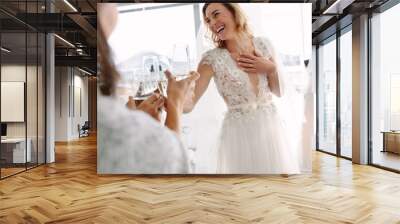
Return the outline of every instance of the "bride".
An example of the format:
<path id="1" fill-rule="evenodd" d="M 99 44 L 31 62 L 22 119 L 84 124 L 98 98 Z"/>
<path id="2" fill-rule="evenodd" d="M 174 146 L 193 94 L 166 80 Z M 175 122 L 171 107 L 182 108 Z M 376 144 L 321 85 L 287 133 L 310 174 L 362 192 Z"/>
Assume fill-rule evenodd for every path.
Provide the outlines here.
<path id="1" fill-rule="evenodd" d="M 196 82 L 193 101 L 186 106 L 185 112 L 190 112 L 208 87 L 211 78 L 213 77 L 219 93 L 227 104 L 228 110 L 223 121 L 218 151 L 217 166 L 217 173 L 247 174 L 293 174 L 300 173 L 299 162 L 287 136 L 273 96 L 280 97 L 283 92 L 282 78 L 277 65 L 274 50 L 267 38 L 253 37 L 249 28 L 245 16 L 237 3 L 206 3 L 202 9 L 204 21 L 211 32 L 216 48 L 206 52 L 199 63 L 198 70 L 200 77 Z"/>

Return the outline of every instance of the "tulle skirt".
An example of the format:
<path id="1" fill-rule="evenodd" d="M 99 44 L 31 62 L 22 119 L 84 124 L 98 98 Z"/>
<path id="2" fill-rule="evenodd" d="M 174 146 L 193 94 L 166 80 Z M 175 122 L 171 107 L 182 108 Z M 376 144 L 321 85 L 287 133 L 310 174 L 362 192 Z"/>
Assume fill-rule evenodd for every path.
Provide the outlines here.
<path id="1" fill-rule="evenodd" d="M 267 105 L 252 105 L 233 109 L 229 109 L 223 121 L 217 157 L 217 173 L 224 174 L 296 174 L 300 173 L 299 163 L 295 149 L 291 143 L 291 139 L 287 137 L 284 123 L 279 115 L 275 105 L 271 103 Z"/>

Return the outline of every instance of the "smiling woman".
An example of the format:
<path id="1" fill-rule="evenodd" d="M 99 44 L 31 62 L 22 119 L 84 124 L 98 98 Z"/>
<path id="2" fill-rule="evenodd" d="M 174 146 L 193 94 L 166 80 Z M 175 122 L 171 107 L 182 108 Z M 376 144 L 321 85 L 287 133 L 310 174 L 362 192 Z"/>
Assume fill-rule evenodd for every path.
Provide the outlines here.
<path id="1" fill-rule="evenodd" d="M 300 172 L 298 154 L 293 143 L 288 139 L 283 126 L 283 121 L 275 104 L 274 95 L 280 97 L 283 89 L 282 74 L 278 67 L 275 51 L 270 42 L 264 38 L 254 38 L 248 28 L 247 21 L 239 6 L 234 3 L 212 3 L 203 5 L 203 19 L 211 31 L 216 48 L 206 52 L 199 65 L 198 70 L 201 75 L 196 83 L 194 100 L 192 106 L 186 110 L 190 112 L 207 88 L 211 78 L 214 78 L 219 93 L 223 97 L 228 109 L 223 122 L 219 144 L 217 160 L 217 173 L 295 174 Z"/>
<path id="2" fill-rule="evenodd" d="M 238 4 L 224 3 L 219 4 L 215 6 L 215 4 L 211 7 L 216 7 L 209 10 L 209 14 L 207 17 L 206 11 L 211 3 L 205 3 L 202 10 L 205 23 L 206 23 L 213 33 L 211 35 L 214 42 L 219 47 L 224 47 L 225 42 L 223 40 L 233 37 L 227 36 L 232 31 L 237 31 L 237 33 L 242 38 L 246 36 L 246 35 L 252 37 L 252 33 L 249 28 L 246 17 L 242 10 Z M 229 24 L 223 23 L 224 20 L 229 20 L 233 19 L 235 23 L 233 24 Z M 222 23 L 211 23 L 218 18 Z M 242 51 L 246 49 L 246 47 L 240 45 Z"/>

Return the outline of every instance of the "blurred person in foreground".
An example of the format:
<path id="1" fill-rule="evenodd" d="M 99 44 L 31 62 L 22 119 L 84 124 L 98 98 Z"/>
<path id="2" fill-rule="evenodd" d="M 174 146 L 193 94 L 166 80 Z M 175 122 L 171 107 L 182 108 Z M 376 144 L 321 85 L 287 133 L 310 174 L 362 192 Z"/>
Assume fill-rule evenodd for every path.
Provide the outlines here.
<path id="1" fill-rule="evenodd" d="M 107 40 L 111 34 L 117 22 L 118 13 L 114 4 L 108 3 L 98 4 L 98 36 L 97 34 L 99 73 L 99 87 L 100 93 L 98 97 L 98 141 L 97 170 L 99 174 L 175 174 L 190 173 L 188 158 L 186 151 L 179 137 L 181 116 L 183 111 L 185 96 L 190 95 L 190 85 L 200 76 L 195 72 L 191 72 L 188 78 L 177 82 L 170 72 L 165 72 L 168 78 L 167 99 L 156 93 L 141 103 L 135 109 L 132 102 L 128 102 L 127 106 L 119 104 L 116 98 L 116 86 L 120 76 L 114 66 Z M 165 126 L 160 123 L 159 112 L 164 106 L 166 113 Z"/>

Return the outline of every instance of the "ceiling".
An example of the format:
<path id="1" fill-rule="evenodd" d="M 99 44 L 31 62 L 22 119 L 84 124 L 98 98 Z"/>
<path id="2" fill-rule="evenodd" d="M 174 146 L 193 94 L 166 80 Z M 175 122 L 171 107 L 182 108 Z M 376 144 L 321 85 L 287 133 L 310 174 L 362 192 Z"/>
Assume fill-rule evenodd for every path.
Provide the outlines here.
<path id="1" fill-rule="evenodd" d="M 318 44 L 323 40 L 336 33 L 336 31 L 341 29 L 351 24 L 353 17 L 357 17 L 361 14 L 375 11 L 375 10 L 388 1 L 389 0 L 320 0 L 311 0 L 312 4 L 313 11 L 312 22 L 312 30 L 313 44 Z"/>
<path id="2" fill-rule="evenodd" d="M 7 55 L 7 57 L 2 57 L 2 61 L 7 60 L 16 63 L 19 61 L 25 62 L 25 55 L 28 59 L 36 57 L 36 51 L 44 47 L 44 44 L 39 44 L 39 49 L 35 46 L 38 46 L 36 38 L 37 33 L 50 32 L 57 34 L 55 42 L 56 65 L 69 66 L 78 66 L 94 74 L 96 73 L 96 50 L 97 46 L 96 39 L 97 15 L 96 8 L 97 0 L 47 0 L 47 6 L 46 1 L 42 0 L 36 1 L 0 0 L 0 25 L 2 33 L 2 45 L 12 51 L 8 53 L 2 51 L 2 55 Z M 52 13 L 49 13 L 50 9 Z"/>
<path id="3" fill-rule="evenodd" d="M 55 32 L 60 38 L 55 38 L 56 65 L 61 65 L 80 66 L 89 70 L 95 73 L 96 69 L 96 37 L 97 17 L 96 6 L 97 2 L 129 2 L 121 0 L 116 1 L 98 0 L 47 0 L 47 7 L 45 0 L 32 1 L 12 0 L 0 0 L 0 27 L 2 31 L 2 45 L 13 51 L 8 54 L 8 58 L 20 58 L 28 52 L 28 58 L 31 58 L 29 53 L 35 53 L 37 44 L 32 42 L 33 35 L 29 35 L 25 41 L 25 29 L 29 32 Z M 273 0 L 267 1 L 253 0 L 252 2 L 289 3 L 312 3 L 312 30 L 313 44 L 316 44 L 335 33 L 338 28 L 342 28 L 350 24 L 353 17 L 365 12 L 369 10 L 373 10 L 389 0 Z M 156 6 L 162 6 L 165 1 L 157 1 Z M 148 5 L 150 1 L 142 1 L 141 5 Z M 48 13 L 51 7 L 53 13 Z M 26 40 L 28 44 L 26 49 L 25 49 Z M 69 44 L 62 40 L 66 40 Z M 6 54 L 2 51 L 2 55 Z"/>
<path id="4" fill-rule="evenodd" d="M 341 29 L 350 24 L 353 17 L 370 10 L 372 11 L 388 1 L 389 0 L 252 0 L 248 1 L 238 1 L 241 2 L 268 3 L 312 3 L 312 30 L 313 44 L 316 44 L 336 32 L 337 28 Z M 161 7 L 165 7 L 167 1 L 159 0 L 154 1 L 135 1 L 140 3 L 133 3 L 128 5 L 124 4 L 120 4 L 120 12 L 126 12 L 142 10 L 142 8 L 151 9 L 155 9 Z M 113 0 L 103 0 L 100 2 L 116 2 L 120 3 L 127 2 L 131 2 L 133 1 Z M 174 1 L 177 2 L 191 4 L 184 1 Z M 205 2 L 203 1 L 191 1 L 194 2 Z"/>

